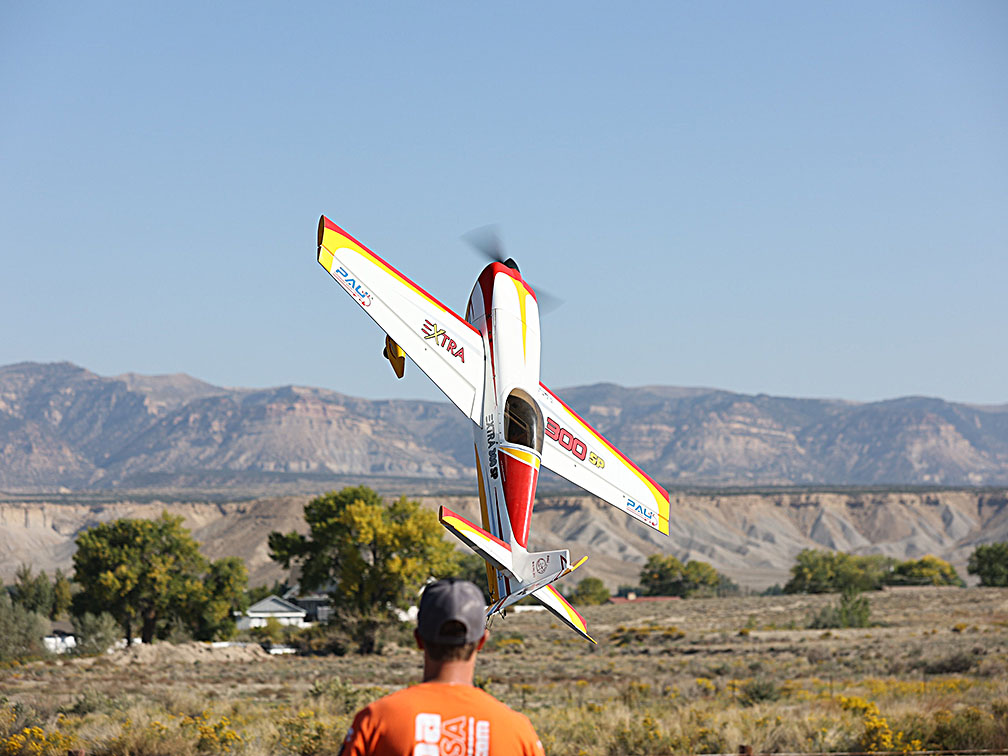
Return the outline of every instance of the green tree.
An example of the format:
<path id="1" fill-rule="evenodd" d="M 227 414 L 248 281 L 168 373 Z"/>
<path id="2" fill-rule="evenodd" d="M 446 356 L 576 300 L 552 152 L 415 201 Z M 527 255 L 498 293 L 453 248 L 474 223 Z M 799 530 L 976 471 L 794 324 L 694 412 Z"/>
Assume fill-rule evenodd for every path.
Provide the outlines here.
<path id="1" fill-rule="evenodd" d="M 37 613 L 47 617 L 53 614 L 54 602 L 54 593 L 52 584 L 43 570 L 35 576 L 30 565 L 22 564 L 15 573 L 15 582 L 10 591 L 12 601 L 31 612 Z"/>
<path id="2" fill-rule="evenodd" d="M 52 586 L 53 588 L 53 606 L 50 615 L 50 619 L 54 620 L 58 619 L 66 614 L 70 611 L 72 603 L 72 586 L 71 582 L 61 570 L 57 569 L 55 573 Z"/>
<path id="3" fill-rule="evenodd" d="M 737 588 L 728 578 L 720 574 L 708 563 L 697 560 L 690 560 L 685 565 L 674 556 L 655 554 L 649 556 L 640 574 L 640 591 L 642 595 L 676 596 L 681 597 L 718 595 L 722 590 L 728 593 Z"/>
<path id="4" fill-rule="evenodd" d="M 229 638 L 234 635 L 236 628 L 234 613 L 243 611 L 249 606 L 246 590 L 248 572 L 244 562 L 239 557 L 227 557 L 212 562 L 202 584 L 203 590 L 193 595 L 194 603 L 187 615 L 193 637 L 198 640 L 211 640 L 215 638 Z"/>
<path id="5" fill-rule="evenodd" d="M 833 590 L 841 592 L 848 590 L 859 592 L 874 590 L 880 590 L 888 581 L 896 561 L 892 558 L 881 555 L 853 555 L 840 553 L 837 569 L 837 580 Z"/>
<path id="6" fill-rule="evenodd" d="M 301 585 L 308 590 L 327 590 L 333 601 L 334 621 L 342 625 L 353 637 L 361 654 L 377 651 L 380 630 L 395 621 L 394 609 L 407 607 L 416 602 L 418 593 L 427 577 L 454 575 L 459 567 L 458 556 L 445 540 L 435 514 L 404 496 L 387 506 L 376 492 L 366 487 L 351 487 L 315 498 L 304 507 L 309 534 L 272 532 L 268 540 L 271 557 L 286 568 L 295 562 L 301 567 Z"/>
<path id="7" fill-rule="evenodd" d="M 693 596 L 711 597 L 716 595 L 721 582 L 721 575 L 709 564 L 703 561 L 691 560 L 685 564 L 683 571 L 684 595 L 688 597 Z"/>
<path id="8" fill-rule="evenodd" d="M 22 605 L 12 602 L 6 591 L 0 590 L 0 662 L 18 660 L 39 655 L 45 652 L 42 640 L 47 629 L 47 624 L 43 616 L 26 608 Z"/>
<path id="9" fill-rule="evenodd" d="M 685 596 L 684 573 L 684 566 L 676 557 L 669 555 L 654 554 L 649 556 L 640 574 L 640 586 L 642 595 L 679 596 Z"/>
<path id="10" fill-rule="evenodd" d="M 489 605 L 491 602 L 488 586 L 488 578 L 486 561 L 477 554 L 467 550 L 463 553 L 459 552 L 457 555 L 459 559 L 459 565 L 458 576 L 470 581 L 477 585 L 484 594 L 484 599 Z"/>
<path id="11" fill-rule="evenodd" d="M 722 573 L 718 573 L 718 583 L 715 594 L 719 597 L 736 596 L 741 593 L 741 587 L 726 575 Z"/>
<path id="12" fill-rule="evenodd" d="M 87 612 L 97 615 L 106 610 L 122 627 L 128 641 L 132 642 L 135 628 L 139 627 L 141 640 L 146 643 L 166 634 L 172 622 L 186 625 L 194 637 L 209 638 L 228 627 L 231 618 L 222 616 L 243 602 L 245 571 L 231 558 L 210 565 L 200 553 L 198 545 L 182 525 L 182 518 L 163 513 L 158 519 L 122 519 L 98 525 L 79 534 L 74 559 L 74 579 L 82 588 L 73 598 L 73 614 L 80 616 Z"/>
<path id="13" fill-rule="evenodd" d="M 967 570 L 970 575 L 979 575 L 981 586 L 1003 587 L 1008 586 L 1008 543 L 1002 542 L 979 545 L 971 554 L 968 561 Z"/>
<path id="14" fill-rule="evenodd" d="M 868 555 L 862 556 L 816 549 L 805 549 L 797 555 L 795 564 L 791 569 L 791 578 L 783 589 L 785 593 L 814 593 L 877 590 L 885 583 L 894 563 L 892 559 L 879 555 Z"/>
<path id="15" fill-rule="evenodd" d="M 945 585 L 964 586 L 964 583 L 952 565 L 946 561 L 931 555 L 927 555 L 918 560 L 911 560 L 898 563 L 894 566 L 888 582 L 895 585 Z"/>
<path id="16" fill-rule="evenodd" d="M 610 599 L 610 593 L 604 582 L 600 579 L 595 577 L 586 577 L 579 582 L 574 590 L 568 598 L 574 604 L 580 606 L 597 605 L 604 604 Z"/>
<path id="17" fill-rule="evenodd" d="M 804 549 L 797 555 L 795 564 L 791 567 L 791 578 L 784 586 L 784 593 L 822 593 L 834 590 L 836 579 L 836 553 L 812 549 Z"/>

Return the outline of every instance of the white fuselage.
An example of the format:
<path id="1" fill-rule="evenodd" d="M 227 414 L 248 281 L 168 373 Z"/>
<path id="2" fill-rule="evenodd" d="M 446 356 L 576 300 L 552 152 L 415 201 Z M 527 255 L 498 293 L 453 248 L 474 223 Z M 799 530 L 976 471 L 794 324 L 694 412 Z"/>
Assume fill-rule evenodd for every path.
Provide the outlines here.
<path id="1" fill-rule="evenodd" d="M 474 425 L 474 438 L 480 489 L 481 514 L 484 528 L 512 548 L 516 571 L 524 573 L 527 559 L 529 526 L 541 459 L 543 436 L 543 416 L 536 400 L 540 381 L 540 343 L 538 306 L 534 294 L 515 270 L 500 263 L 491 263 L 481 274 L 471 294 L 466 318 L 482 335 L 487 356 L 483 403 L 482 427 Z M 491 588 L 498 587 L 494 599 L 511 594 L 513 577 L 489 567 Z"/>

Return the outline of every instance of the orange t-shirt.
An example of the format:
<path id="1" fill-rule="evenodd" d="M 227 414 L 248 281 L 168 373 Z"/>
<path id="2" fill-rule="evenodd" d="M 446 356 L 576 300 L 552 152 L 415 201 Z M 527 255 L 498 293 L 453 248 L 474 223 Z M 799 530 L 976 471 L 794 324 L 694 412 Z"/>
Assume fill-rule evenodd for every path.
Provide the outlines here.
<path id="1" fill-rule="evenodd" d="M 340 750 L 341 756 L 544 756 L 543 747 L 527 717 L 509 708 L 481 689 L 469 685 L 427 682 L 397 691 L 370 704 L 357 714 Z"/>

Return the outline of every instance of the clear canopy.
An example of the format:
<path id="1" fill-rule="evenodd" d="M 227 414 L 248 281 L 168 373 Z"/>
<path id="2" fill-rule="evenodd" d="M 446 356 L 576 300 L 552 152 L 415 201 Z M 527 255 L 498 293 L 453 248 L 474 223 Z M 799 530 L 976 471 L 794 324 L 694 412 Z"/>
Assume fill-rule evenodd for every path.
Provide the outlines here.
<path id="1" fill-rule="evenodd" d="M 543 445 L 543 418 L 538 406 L 526 392 L 520 389 L 515 389 L 510 394 L 505 402 L 504 423 L 504 436 L 506 442 L 532 448 L 541 453 Z"/>

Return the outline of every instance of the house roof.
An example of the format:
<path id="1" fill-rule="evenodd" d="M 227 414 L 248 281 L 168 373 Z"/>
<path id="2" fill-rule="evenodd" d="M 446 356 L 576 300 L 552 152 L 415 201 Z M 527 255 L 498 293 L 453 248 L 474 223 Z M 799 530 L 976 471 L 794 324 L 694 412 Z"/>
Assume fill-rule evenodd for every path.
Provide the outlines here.
<path id="1" fill-rule="evenodd" d="M 618 596 L 611 596 L 608 601 L 614 604 L 619 604 L 631 602 L 654 602 L 675 601 L 682 599 L 677 596 L 637 596 L 633 598 Z"/>
<path id="2" fill-rule="evenodd" d="M 307 612 L 300 607 L 275 595 L 271 595 L 255 603 L 246 610 L 246 615 L 257 614 L 288 615 L 293 614 L 304 616 Z"/>

